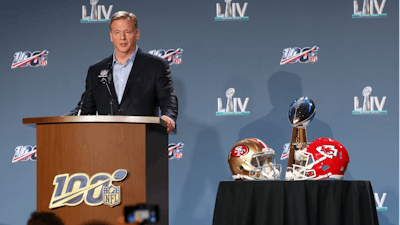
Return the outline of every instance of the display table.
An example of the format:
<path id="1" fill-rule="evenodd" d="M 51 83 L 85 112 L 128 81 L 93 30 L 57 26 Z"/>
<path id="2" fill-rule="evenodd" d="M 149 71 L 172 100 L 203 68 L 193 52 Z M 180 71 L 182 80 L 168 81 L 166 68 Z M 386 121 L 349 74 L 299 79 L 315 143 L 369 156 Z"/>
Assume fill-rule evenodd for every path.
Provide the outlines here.
<path id="1" fill-rule="evenodd" d="M 214 212 L 213 225 L 256 225 L 260 224 L 267 225 L 379 225 L 372 187 L 369 181 L 347 181 L 325 180 L 323 181 L 222 181 L 219 185 Z"/>

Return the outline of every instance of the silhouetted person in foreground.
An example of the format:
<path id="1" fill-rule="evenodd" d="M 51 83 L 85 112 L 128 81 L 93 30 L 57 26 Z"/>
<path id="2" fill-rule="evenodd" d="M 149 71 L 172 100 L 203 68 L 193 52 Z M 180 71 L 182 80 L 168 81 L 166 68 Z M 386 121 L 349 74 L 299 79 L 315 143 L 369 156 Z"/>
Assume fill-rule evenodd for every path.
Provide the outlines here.
<path id="1" fill-rule="evenodd" d="M 56 215 L 54 213 L 48 212 L 33 212 L 28 222 L 28 225 L 65 225 L 63 221 Z"/>
<path id="2" fill-rule="evenodd" d="M 103 221 L 94 220 L 92 221 L 81 224 L 84 225 L 112 225 L 108 223 Z"/>

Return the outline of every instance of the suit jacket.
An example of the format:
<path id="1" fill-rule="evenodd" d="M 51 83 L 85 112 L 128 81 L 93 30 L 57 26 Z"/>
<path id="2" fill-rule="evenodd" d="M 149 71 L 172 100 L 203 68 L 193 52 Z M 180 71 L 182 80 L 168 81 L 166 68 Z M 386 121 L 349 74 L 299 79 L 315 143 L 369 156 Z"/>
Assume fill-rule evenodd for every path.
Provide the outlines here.
<path id="1" fill-rule="evenodd" d="M 112 78 L 109 85 L 113 101 L 113 115 L 142 116 L 159 116 L 159 107 L 161 110 L 161 114 L 169 117 L 176 121 L 178 110 L 178 103 L 176 95 L 173 89 L 173 84 L 168 63 L 164 60 L 156 56 L 145 53 L 138 49 L 123 95 L 120 105 L 118 102 Z M 98 77 L 102 70 L 107 70 L 112 64 L 113 57 L 112 55 L 93 65 L 89 68 L 86 80 L 86 90 L 82 97 L 83 98 L 82 115 L 95 115 L 97 110 L 99 115 L 107 115 L 111 114 L 111 110 L 110 103 L 111 97 L 105 84 L 97 85 L 101 82 Z M 79 105 L 76 109 L 79 109 Z"/>

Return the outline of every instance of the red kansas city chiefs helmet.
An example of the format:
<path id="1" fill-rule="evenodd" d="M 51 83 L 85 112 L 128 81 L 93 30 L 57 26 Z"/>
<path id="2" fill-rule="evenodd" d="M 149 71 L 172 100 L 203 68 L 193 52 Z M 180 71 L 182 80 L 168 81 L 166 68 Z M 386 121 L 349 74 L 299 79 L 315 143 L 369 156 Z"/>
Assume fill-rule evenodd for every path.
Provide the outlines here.
<path id="1" fill-rule="evenodd" d="M 318 180 L 330 178 L 342 180 L 343 178 L 349 162 L 349 156 L 347 151 L 342 144 L 335 140 L 330 138 L 319 138 L 310 143 L 305 149 L 296 151 L 295 156 L 296 161 L 300 162 L 301 165 L 293 165 L 293 176 L 294 180 Z"/>

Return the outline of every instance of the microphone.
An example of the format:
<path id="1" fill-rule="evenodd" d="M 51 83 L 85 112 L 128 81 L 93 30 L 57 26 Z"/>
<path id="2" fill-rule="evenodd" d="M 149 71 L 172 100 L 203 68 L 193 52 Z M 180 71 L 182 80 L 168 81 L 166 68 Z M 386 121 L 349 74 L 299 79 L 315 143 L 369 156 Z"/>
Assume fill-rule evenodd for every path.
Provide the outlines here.
<path id="1" fill-rule="evenodd" d="M 111 76 L 108 74 L 110 74 L 109 70 L 110 71 L 112 67 L 112 64 L 110 63 L 108 63 L 107 68 L 106 70 L 101 70 L 100 74 L 98 76 L 99 82 L 103 84 L 110 83 L 111 81 Z"/>
<path id="2" fill-rule="evenodd" d="M 109 62 L 108 65 L 108 72 L 109 70 L 107 80 L 109 84 L 111 84 L 113 72 L 113 66 L 112 62 Z"/>
<path id="3" fill-rule="evenodd" d="M 113 97 L 110 90 L 109 85 L 110 83 L 111 85 L 112 73 L 113 69 L 112 66 L 112 62 L 109 62 L 108 65 L 107 75 L 106 82 L 105 82 L 108 92 L 110 96 L 110 104 L 111 114 L 109 115 L 113 115 Z"/>
<path id="4" fill-rule="evenodd" d="M 113 115 L 113 110 L 112 105 L 113 101 L 111 92 L 108 84 L 112 83 L 111 82 L 112 76 L 112 64 L 110 61 L 107 66 L 108 69 L 106 70 L 102 70 L 98 76 L 99 82 L 96 86 L 84 93 L 83 97 L 82 98 L 77 116 L 80 116 L 82 107 L 83 107 L 83 103 L 86 96 L 88 94 L 96 88 L 101 84 L 105 84 L 107 86 L 108 92 L 111 98 L 110 102 L 111 108 L 111 115 Z"/>

